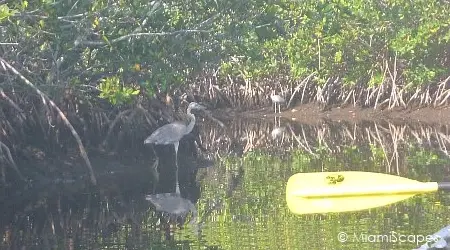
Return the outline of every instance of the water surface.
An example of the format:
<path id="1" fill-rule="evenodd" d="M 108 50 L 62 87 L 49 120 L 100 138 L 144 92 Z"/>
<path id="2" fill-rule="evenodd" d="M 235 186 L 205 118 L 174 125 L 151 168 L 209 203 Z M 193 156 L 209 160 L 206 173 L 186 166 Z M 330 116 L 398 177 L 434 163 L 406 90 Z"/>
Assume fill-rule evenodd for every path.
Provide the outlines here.
<path id="1" fill-rule="evenodd" d="M 144 196 L 150 194 L 174 192 L 174 152 L 171 146 L 158 149 L 160 168 L 156 175 L 152 167 L 154 162 L 144 155 L 141 159 L 111 158 L 90 153 L 94 168 L 106 167 L 108 171 L 98 173 L 99 187 L 92 187 L 81 181 L 63 179 L 44 184 L 35 183 L 32 187 L 3 193 L 1 205 L 2 216 L 0 220 L 3 237 L 2 249 L 147 249 L 413 249 L 423 244 L 424 237 L 449 224 L 450 200 L 446 193 L 418 195 L 410 199 L 387 206 L 362 211 L 336 214 L 293 215 L 286 206 L 285 189 L 289 177 L 296 173 L 303 172 L 358 170 L 393 174 L 421 181 L 448 181 L 450 161 L 447 150 L 450 141 L 447 127 L 432 127 L 403 124 L 391 124 L 386 122 L 353 124 L 347 123 L 326 123 L 316 126 L 277 120 L 270 122 L 258 120 L 227 121 L 225 129 L 205 121 L 199 123 L 202 143 L 208 152 L 180 155 L 180 197 L 193 204 L 194 209 L 186 209 L 186 216 L 178 216 L 157 210 Z M 186 208 L 181 201 L 179 209 Z"/>

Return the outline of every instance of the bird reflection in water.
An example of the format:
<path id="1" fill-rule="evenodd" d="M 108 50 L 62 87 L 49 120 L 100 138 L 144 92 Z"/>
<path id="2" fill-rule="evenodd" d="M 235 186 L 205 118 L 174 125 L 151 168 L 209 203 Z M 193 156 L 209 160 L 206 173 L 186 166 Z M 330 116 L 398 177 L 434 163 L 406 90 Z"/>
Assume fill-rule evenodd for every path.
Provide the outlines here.
<path id="1" fill-rule="evenodd" d="M 286 129 L 285 127 L 275 127 L 271 132 L 272 139 L 277 140 L 281 138 L 283 143 L 284 138 L 284 134 Z"/>
<path id="2" fill-rule="evenodd" d="M 197 235 L 199 231 L 198 226 L 195 227 L 197 220 L 197 211 L 195 205 L 200 196 L 200 187 L 196 180 L 197 171 L 195 157 L 196 153 L 195 142 L 191 137 L 187 137 L 180 140 L 179 163 L 179 170 L 180 178 L 174 178 L 175 167 L 173 151 L 170 146 L 155 146 L 155 151 L 158 155 L 157 159 L 151 168 L 152 175 L 155 181 L 154 185 L 153 194 L 146 195 L 145 199 L 151 202 L 157 212 L 161 212 L 159 215 L 159 226 L 165 229 L 167 237 L 170 237 L 172 231 L 169 226 L 173 224 L 179 226 L 183 226 L 188 219 L 189 224 Z M 175 185 L 181 187 L 173 192 L 173 178 L 177 183 Z"/>
<path id="3" fill-rule="evenodd" d="M 176 220 L 180 217 L 182 220 L 186 219 L 190 211 L 192 213 L 192 217 L 189 222 L 190 225 L 195 225 L 197 221 L 198 213 L 196 208 L 194 204 L 190 200 L 183 198 L 180 194 L 176 193 L 162 193 L 158 194 L 146 195 L 146 200 L 150 201 L 154 206 L 156 211 L 162 212 L 168 214 L 169 218 L 169 222 Z"/>
<path id="4" fill-rule="evenodd" d="M 271 130 L 271 135 L 272 139 L 276 141 L 278 145 L 278 143 L 280 138 L 281 138 L 281 144 L 282 144 L 284 140 L 284 136 L 286 128 L 283 126 L 281 126 L 281 118 L 276 116 L 273 118 L 275 119 L 274 123 L 274 127 L 272 131 Z"/>

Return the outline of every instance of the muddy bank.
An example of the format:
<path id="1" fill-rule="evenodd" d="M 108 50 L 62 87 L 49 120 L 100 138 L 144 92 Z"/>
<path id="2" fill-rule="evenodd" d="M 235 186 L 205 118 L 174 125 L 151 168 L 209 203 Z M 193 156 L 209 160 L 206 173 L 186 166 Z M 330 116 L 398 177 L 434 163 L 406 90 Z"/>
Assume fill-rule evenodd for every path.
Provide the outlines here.
<path id="1" fill-rule="evenodd" d="M 224 111 L 223 113 L 230 113 L 229 117 L 235 116 L 242 117 L 253 118 L 274 119 L 275 116 L 306 124 L 319 124 L 326 120 L 339 122 L 343 121 L 357 123 L 364 121 L 388 121 L 392 123 L 419 123 L 431 125 L 446 125 L 450 123 L 450 112 L 449 107 L 435 108 L 426 107 L 422 108 L 397 108 L 390 110 L 384 110 L 369 108 L 363 108 L 351 106 L 340 108 L 334 108 L 325 112 L 317 104 L 303 104 L 288 109 L 284 108 L 281 113 L 275 115 L 272 107 L 265 107 L 254 111 L 236 112 Z"/>

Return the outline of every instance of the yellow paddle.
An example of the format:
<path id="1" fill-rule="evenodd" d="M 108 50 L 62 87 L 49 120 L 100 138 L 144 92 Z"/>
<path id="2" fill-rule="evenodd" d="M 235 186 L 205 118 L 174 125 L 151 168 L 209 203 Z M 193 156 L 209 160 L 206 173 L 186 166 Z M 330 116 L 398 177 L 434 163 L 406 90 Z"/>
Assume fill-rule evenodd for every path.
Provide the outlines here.
<path id="1" fill-rule="evenodd" d="M 296 214 L 327 213 L 354 211 L 383 206 L 409 198 L 417 194 L 445 190 L 450 191 L 450 182 L 441 183 L 433 182 L 421 182 L 397 176 L 379 173 L 352 171 L 344 171 L 342 172 L 333 172 L 299 173 L 291 176 L 287 183 L 286 192 L 287 205 L 291 211 Z"/>

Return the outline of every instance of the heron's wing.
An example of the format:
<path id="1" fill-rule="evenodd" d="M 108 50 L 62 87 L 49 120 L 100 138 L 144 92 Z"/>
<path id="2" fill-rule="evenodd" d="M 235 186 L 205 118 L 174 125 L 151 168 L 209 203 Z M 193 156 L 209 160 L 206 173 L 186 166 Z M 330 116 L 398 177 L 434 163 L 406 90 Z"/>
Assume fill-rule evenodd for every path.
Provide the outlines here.
<path id="1" fill-rule="evenodd" d="M 186 125 L 181 122 L 172 122 L 174 123 L 167 124 L 159 128 L 152 133 L 145 141 L 145 143 L 164 144 L 172 144 L 179 141 L 184 135 L 186 129 Z"/>

